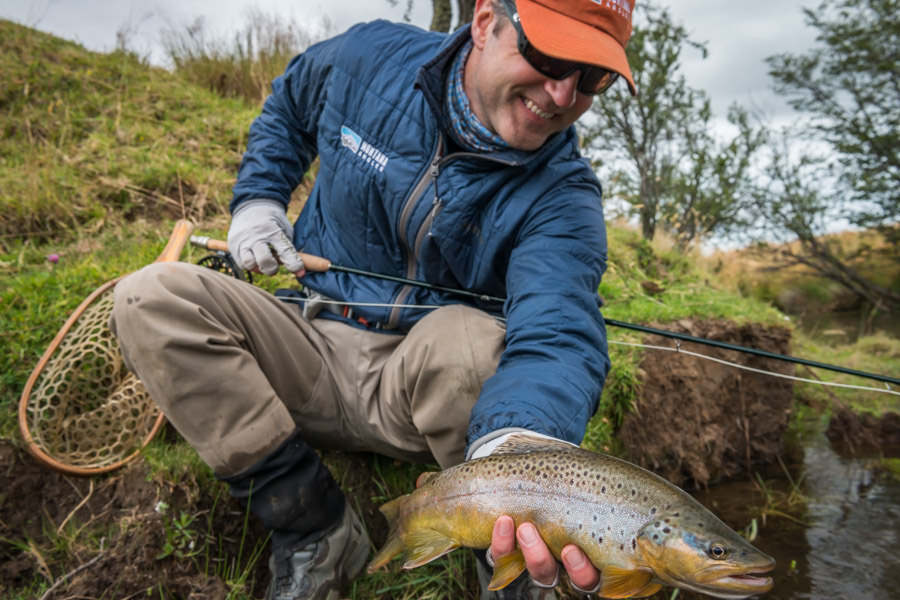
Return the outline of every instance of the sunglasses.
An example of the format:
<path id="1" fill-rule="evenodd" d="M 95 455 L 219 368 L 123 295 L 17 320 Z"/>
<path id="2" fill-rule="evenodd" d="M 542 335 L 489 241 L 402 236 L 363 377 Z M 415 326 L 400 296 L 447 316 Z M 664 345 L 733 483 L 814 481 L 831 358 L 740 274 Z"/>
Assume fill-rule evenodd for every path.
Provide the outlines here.
<path id="1" fill-rule="evenodd" d="M 513 0 L 501 0 L 510 19 L 517 32 L 518 38 L 518 51 L 533 68 L 543 75 L 555 80 L 563 80 L 576 71 L 580 73 L 577 89 L 580 93 L 587 95 L 596 95 L 604 93 L 618 78 L 619 73 L 597 66 L 548 56 L 535 48 L 528 40 L 521 25 L 518 13 Z"/>

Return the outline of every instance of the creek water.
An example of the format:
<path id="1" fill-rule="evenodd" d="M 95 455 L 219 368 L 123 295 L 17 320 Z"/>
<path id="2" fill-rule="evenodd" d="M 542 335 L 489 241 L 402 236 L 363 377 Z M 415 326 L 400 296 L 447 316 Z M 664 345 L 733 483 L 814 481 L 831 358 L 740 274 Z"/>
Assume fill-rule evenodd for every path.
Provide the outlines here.
<path id="1" fill-rule="evenodd" d="M 900 600 L 900 559 L 897 554 L 900 543 L 900 480 L 885 469 L 882 458 L 846 458 L 833 450 L 823 432 L 824 427 L 819 422 L 792 442 L 794 459 L 783 467 L 787 474 L 778 479 L 762 479 L 771 497 L 786 500 L 794 490 L 794 499 L 805 498 L 790 507 L 773 505 L 791 517 L 768 513 L 764 524 L 760 522 L 760 508 L 766 505 L 764 493 L 751 481 L 726 483 L 697 494 L 698 499 L 732 525 L 747 524 L 757 517 L 758 536 L 753 545 L 777 559 L 773 589 L 762 597 L 767 600 L 836 599 Z"/>

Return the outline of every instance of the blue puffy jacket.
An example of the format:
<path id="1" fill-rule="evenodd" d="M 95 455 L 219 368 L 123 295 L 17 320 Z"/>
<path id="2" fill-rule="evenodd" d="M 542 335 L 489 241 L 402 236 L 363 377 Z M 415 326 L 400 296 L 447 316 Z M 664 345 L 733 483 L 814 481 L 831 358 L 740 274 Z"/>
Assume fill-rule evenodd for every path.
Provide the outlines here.
<path id="1" fill-rule="evenodd" d="M 470 36 L 468 27 L 449 36 L 399 24 L 379 21 L 357 26 L 298 55 L 273 84 L 273 91 L 252 127 L 231 205 L 232 212 L 243 201 L 265 197 L 286 203 L 316 155 L 321 159 L 315 186 L 295 226 L 295 244 L 305 252 L 329 258 L 334 264 L 415 279 L 507 299 L 504 305 L 468 301 L 507 318 L 506 348 L 496 374 L 486 382 L 470 417 L 468 442 L 504 427 L 520 427 L 578 443 L 597 404 L 609 366 L 604 325 L 596 292 L 606 265 L 606 238 L 599 181 L 578 151 L 574 127 L 554 135 L 537 152 L 447 153 L 448 126 L 444 112 L 445 75 L 456 52 Z M 347 301 L 429 305 L 467 302 L 462 297 L 382 280 L 332 271 L 305 275 L 303 284 L 332 298 Z M 396 308 L 360 308 L 357 313 L 392 330 L 406 331 L 428 310 Z"/>

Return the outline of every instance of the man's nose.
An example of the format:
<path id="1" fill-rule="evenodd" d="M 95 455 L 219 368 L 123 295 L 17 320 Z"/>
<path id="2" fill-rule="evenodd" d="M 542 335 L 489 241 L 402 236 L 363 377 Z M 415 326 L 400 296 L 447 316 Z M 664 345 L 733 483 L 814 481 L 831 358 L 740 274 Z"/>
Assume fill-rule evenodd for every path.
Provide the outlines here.
<path id="1" fill-rule="evenodd" d="M 564 79 L 558 80 L 547 78 L 545 85 L 545 89 L 550 95 L 556 105 L 560 108 L 570 108 L 575 102 L 577 85 L 581 75 L 581 71 L 576 71 Z"/>

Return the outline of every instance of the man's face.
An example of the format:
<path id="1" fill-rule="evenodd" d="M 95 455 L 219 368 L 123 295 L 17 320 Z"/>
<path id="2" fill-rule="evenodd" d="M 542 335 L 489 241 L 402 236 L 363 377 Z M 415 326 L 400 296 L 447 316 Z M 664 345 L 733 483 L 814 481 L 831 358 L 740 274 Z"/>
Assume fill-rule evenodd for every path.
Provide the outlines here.
<path id="1" fill-rule="evenodd" d="M 578 119 L 591 105 L 593 97 L 576 91 L 578 72 L 562 80 L 551 79 L 537 72 L 518 52 L 516 29 L 507 21 L 495 32 L 499 18 L 492 13 L 489 2 L 479 3 L 472 26 L 474 47 L 466 64 L 464 86 L 473 110 L 482 123 L 518 150 L 536 150 L 553 134 L 564 130 Z"/>

